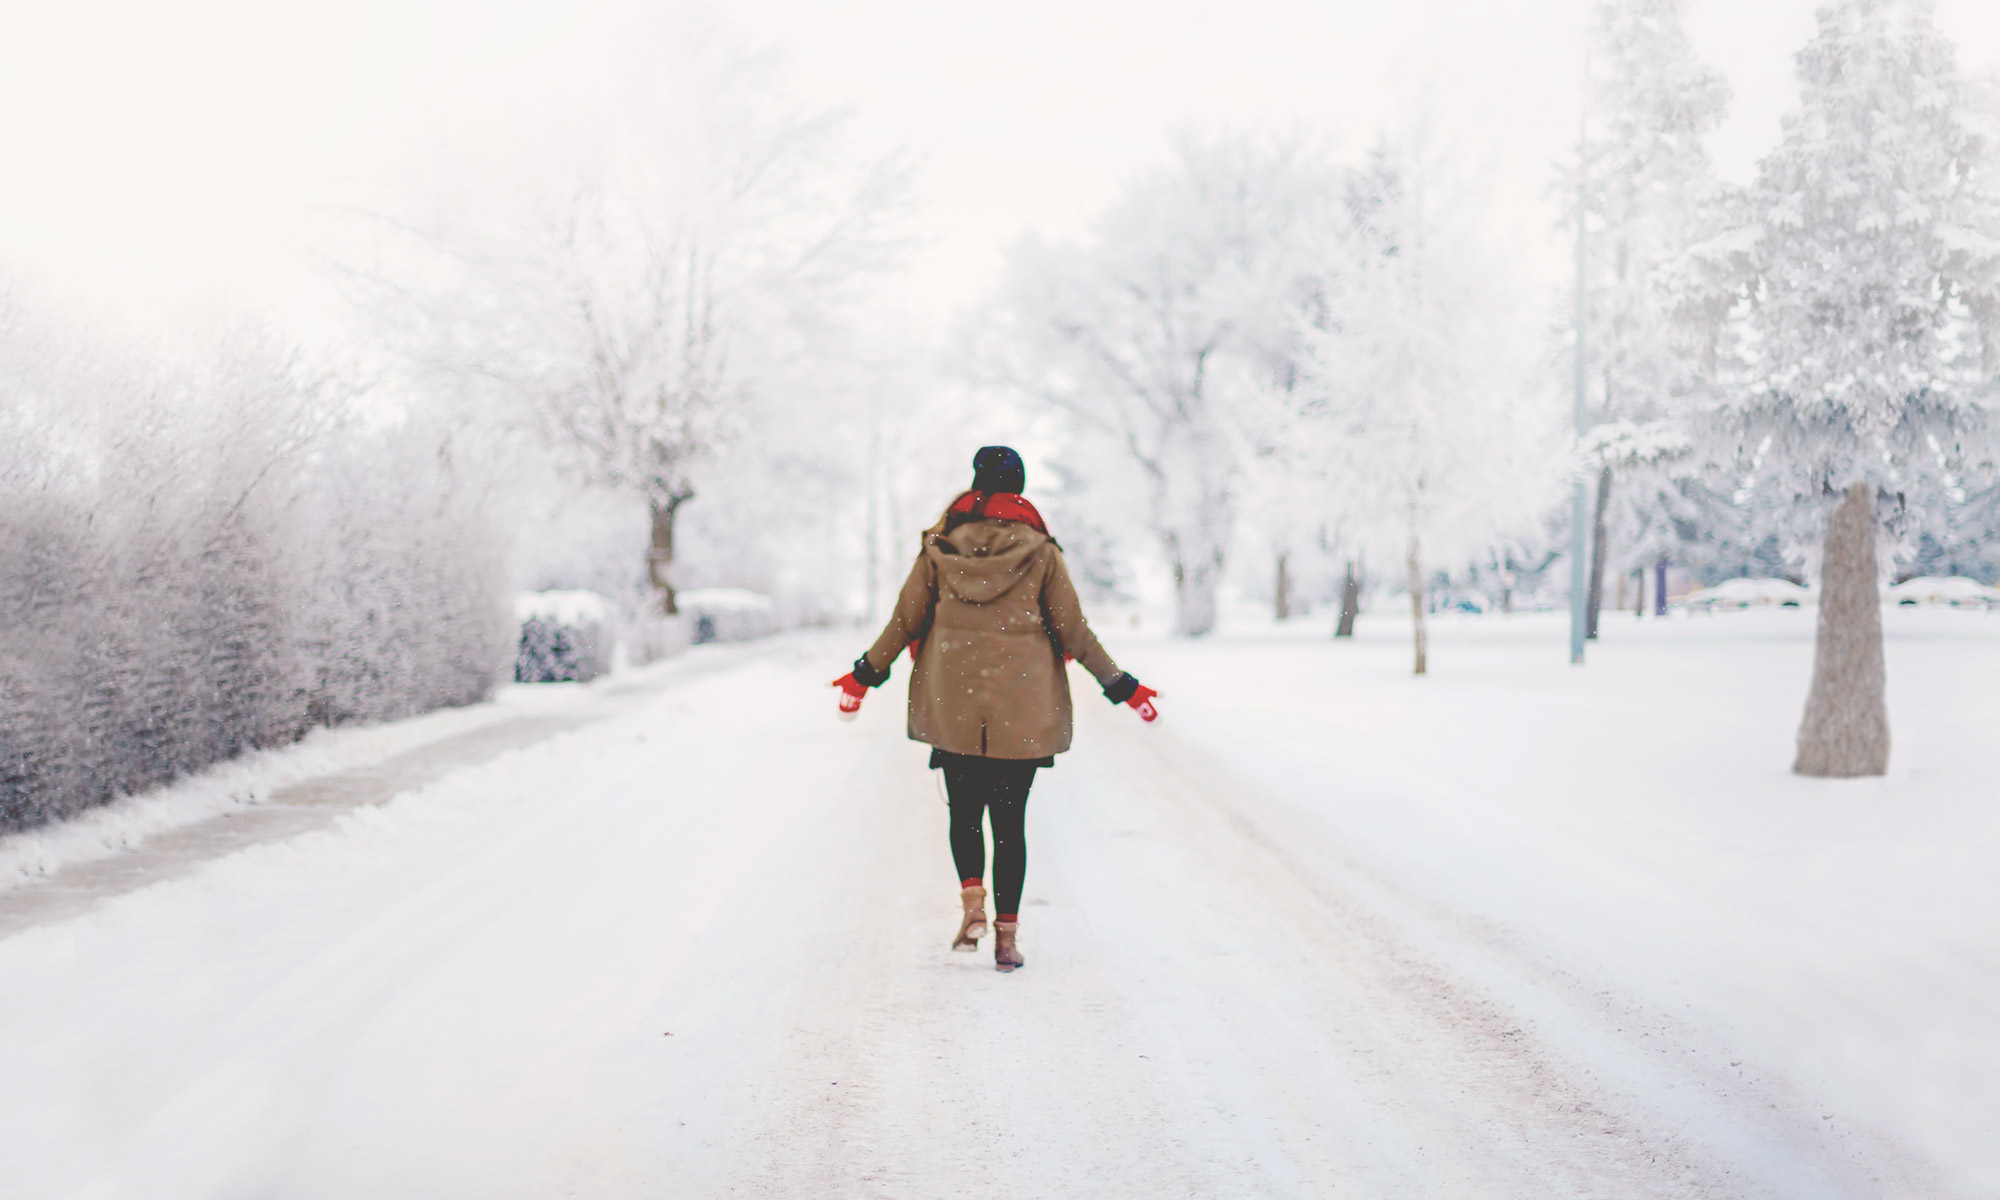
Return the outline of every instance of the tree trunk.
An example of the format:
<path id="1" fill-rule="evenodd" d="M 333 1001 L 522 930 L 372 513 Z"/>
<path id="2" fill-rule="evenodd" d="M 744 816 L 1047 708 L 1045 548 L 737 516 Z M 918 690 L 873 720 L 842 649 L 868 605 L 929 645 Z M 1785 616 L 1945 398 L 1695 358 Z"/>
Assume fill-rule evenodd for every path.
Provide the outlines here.
<path id="1" fill-rule="evenodd" d="M 1420 556 L 1420 541 L 1413 535 L 1409 541 L 1408 558 L 1409 585 L 1414 627 L 1414 674 L 1421 676 L 1427 673 L 1425 609 L 1425 591 Z"/>
<path id="2" fill-rule="evenodd" d="M 1176 592 L 1176 635 L 1195 638 L 1213 632 L 1217 622 L 1217 591 L 1221 586 L 1233 523 L 1233 472 L 1220 465 L 1229 461 L 1213 431 L 1192 427 L 1174 432 L 1166 461 L 1190 469 L 1172 470 L 1151 468 L 1155 513 L 1176 515 L 1170 520 L 1162 516 L 1154 527 L 1171 568 Z"/>
<path id="3" fill-rule="evenodd" d="M 1641 566 L 1635 569 L 1635 617 L 1643 619 L 1646 611 L 1646 569 Z"/>
<path id="4" fill-rule="evenodd" d="M 1174 561 L 1173 576 L 1176 592 L 1176 633 L 1181 636 L 1203 636 L 1213 631 L 1216 621 L 1216 593 L 1220 580 L 1223 556 L 1219 553 L 1190 563 L 1178 560 Z"/>
<path id="5" fill-rule="evenodd" d="M 1654 615 L 1658 617 L 1667 616 L 1667 586 L 1668 560 L 1663 556 L 1656 561 L 1655 568 Z"/>
<path id="6" fill-rule="evenodd" d="M 1591 572 L 1587 591 L 1586 612 L 1586 639 L 1598 638 L 1599 618 L 1602 604 L 1607 534 L 1607 508 L 1612 479 L 1612 469 L 1606 465 L 1600 472 L 1593 522 L 1593 542 Z"/>
<path id="7" fill-rule="evenodd" d="M 1348 560 L 1341 588 L 1340 611 L 1334 637 L 1339 638 L 1353 638 L 1355 620 L 1358 615 L 1359 593 L 1359 581 L 1354 560 Z"/>
<path id="8" fill-rule="evenodd" d="M 651 505 L 651 539 L 647 557 L 648 574 L 651 585 L 660 596 L 660 611 L 667 616 L 678 615 L 676 595 L 671 579 L 674 556 L 674 524 L 679 506 L 692 498 L 692 493 L 673 495 L 664 500 L 654 500 Z"/>
<path id="9" fill-rule="evenodd" d="M 1870 484 L 1851 485 L 1830 520 L 1825 544 L 1812 683 L 1797 741 L 1796 773 L 1807 776 L 1841 778 L 1883 775 L 1889 762 L 1890 737 L 1885 690 L 1885 667 L 1875 551 L 1874 491 Z"/>
<path id="10" fill-rule="evenodd" d="M 1276 620 L 1282 622 L 1290 617 L 1289 596 L 1288 556 L 1282 553 L 1277 556 L 1276 567 L 1274 616 Z"/>

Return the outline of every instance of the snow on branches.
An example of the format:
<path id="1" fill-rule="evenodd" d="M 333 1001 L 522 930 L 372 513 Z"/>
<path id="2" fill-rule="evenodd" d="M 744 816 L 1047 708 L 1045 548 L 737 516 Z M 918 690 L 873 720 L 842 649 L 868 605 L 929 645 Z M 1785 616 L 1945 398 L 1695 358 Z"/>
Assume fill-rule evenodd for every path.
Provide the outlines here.
<path id="1" fill-rule="evenodd" d="M 526 185 L 483 194 L 436 228 L 419 229 L 387 277 L 365 291 L 364 302 L 417 332 L 404 347 L 431 390 L 460 390 L 473 398 L 481 419 L 504 413 L 539 437 L 538 448 L 590 483 L 620 489 L 652 515 L 646 567 L 658 608 L 673 614 L 678 516 L 724 453 L 741 445 L 775 392 L 824 400 L 862 287 L 894 260 L 905 168 L 897 157 L 856 156 L 843 117 L 794 106 L 771 56 L 741 53 L 710 35 L 670 47 L 670 63 L 614 117 L 579 140 L 573 159 Z M 787 421 L 773 418 L 763 443 L 796 452 Z"/>
<path id="2" fill-rule="evenodd" d="M 1529 528 L 1551 501 L 1560 476 L 1546 405 L 1537 405 L 1521 364 L 1514 362 L 1508 312 L 1518 311 L 1508 285 L 1463 217 L 1469 211 L 1421 143 L 1381 145 L 1347 184 L 1342 222 L 1323 247 L 1316 302 L 1302 318 L 1299 378 L 1294 390 L 1297 444 L 1330 513 L 1337 513 L 1350 542 L 1403 565 L 1417 628 L 1416 671 L 1424 673 L 1423 604 L 1433 571 L 1477 560 Z"/>
<path id="3" fill-rule="evenodd" d="M 1590 636 L 1596 636 L 1607 568 L 1615 560 L 1619 574 L 1668 557 L 1683 557 L 1682 531 L 1699 523 L 1704 495 L 1689 465 L 1691 411 L 1706 397 L 1735 278 L 1715 258 L 1714 246 L 1728 209 L 1728 194 L 1716 178 L 1703 143 L 1725 117 L 1729 96 L 1727 85 L 1697 58 L 1685 27 L 1683 0 L 1599 0 L 1591 22 L 1592 71 L 1581 163 L 1582 187 L 1566 169 L 1562 189 L 1575 197 L 1566 222 L 1587 221 L 1590 234 L 1584 281 L 1588 327 L 1583 368 L 1588 416 L 1601 432 L 1585 432 L 1578 452 L 1596 488 L 1586 620 Z M 1565 298 L 1563 312 L 1574 311 L 1574 295 Z"/>
<path id="4" fill-rule="evenodd" d="M 1846 777 L 1884 773 L 1889 751 L 1877 580 L 1898 549 L 1906 556 L 1919 535 L 1949 536 L 1949 511 L 1963 495 L 1963 474 L 1991 464 L 1995 302 L 2000 296 L 2000 203 L 1989 176 L 1990 156 L 1950 44 L 1933 22 L 1929 0 L 1830 0 L 1819 9 L 1816 35 L 1796 56 L 1801 103 L 1784 121 L 1781 141 L 1761 162 L 1747 204 L 1745 336 L 1737 386 L 1722 389 L 1708 432 L 1743 481 L 1737 492 L 1754 528 L 1820 575 L 1822 590 L 1814 672 L 1794 768 L 1802 774 Z"/>
<path id="5" fill-rule="evenodd" d="M 981 368 L 992 378 L 1061 412 L 1083 443 L 1121 460 L 1135 472 L 1144 501 L 1127 514 L 1150 527 L 1174 580 L 1177 632 L 1195 636 L 1212 630 L 1242 487 L 1252 414 L 1274 383 L 1289 374 L 1297 307 L 1311 287 L 1299 246 L 1317 225 L 1339 175 L 1310 147 L 1231 137 L 1207 141 L 1183 136 L 1170 163 L 1135 178 L 1081 244 L 1028 241 L 1013 247 L 1001 292 L 980 339 Z"/>
<path id="6" fill-rule="evenodd" d="M 1747 336 L 1741 386 L 1726 390 L 1716 412 L 1722 447 L 1745 477 L 1744 495 L 1758 521 L 1797 559 L 1814 559 L 1828 514 L 1852 482 L 1866 481 L 1878 495 L 1879 516 L 1906 541 L 1918 532 L 1939 532 L 1962 472 L 1990 463 L 1990 391 L 2000 298 L 2000 202 L 1952 50 L 1921 0 L 1836 0 L 1820 10 L 1817 36 L 1797 55 L 1800 107 L 1784 120 L 1782 141 L 1762 160 L 1750 199 Z"/>
<path id="7" fill-rule="evenodd" d="M 288 743 L 315 726 L 390 719 L 485 697 L 496 682 L 511 638 L 499 541 L 451 454 L 450 432 L 414 420 L 380 428 L 355 418 L 359 386 L 256 339 L 236 339 L 178 365 L 146 360 L 51 320 L 25 318 L 26 306 L 0 303 L 0 388 L 8 436 L 0 438 L 0 637 L 12 650 L 0 659 L 0 830 L 61 817 L 252 749 Z"/>

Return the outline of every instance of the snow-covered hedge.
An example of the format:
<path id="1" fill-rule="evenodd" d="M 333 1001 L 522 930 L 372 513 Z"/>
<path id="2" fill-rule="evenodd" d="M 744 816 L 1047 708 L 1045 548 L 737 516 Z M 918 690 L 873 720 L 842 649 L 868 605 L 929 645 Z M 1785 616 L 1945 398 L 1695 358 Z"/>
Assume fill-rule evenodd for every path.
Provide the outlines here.
<path id="1" fill-rule="evenodd" d="M 610 601 L 599 593 L 582 590 L 556 590 L 521 594 L 516 599 L 515 614 L 520 630 L 513 678 L 519 683 L 586 682 L 610 670 L 616 637 Z"/>
<path id="2" fill-rule="evenodd" d="M 348 419 L 346 398 L 278 353 L 240 346 L 194 366 L 128 365 L 64 329 L 36 328 L 0 296 L 0 829 L 55 819 L 247 751 L 292 741 L 314 726 L 391 719 L 486 697 L 507 661 L 504 565 L 495 540 L 452 469 L 447 441 L 410 424 L 372 431 Z"/>

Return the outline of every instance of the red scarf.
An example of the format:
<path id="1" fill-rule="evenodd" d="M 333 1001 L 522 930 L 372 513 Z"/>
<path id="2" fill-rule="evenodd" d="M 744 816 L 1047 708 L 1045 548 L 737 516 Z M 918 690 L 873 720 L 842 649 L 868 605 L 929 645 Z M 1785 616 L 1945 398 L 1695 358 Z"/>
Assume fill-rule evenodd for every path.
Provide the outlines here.
<path id="1" fill-rule="evenodd" d="M 1021 495 L 1010 493 L 987 493 L 968 490 L 955 500 L 947 510 L 947 516 L 968 516 L 974 519 L 996 519 L 1022 522 L 1046 536 L 1048 532 L 1045 522 L 1034 506 Z"/>

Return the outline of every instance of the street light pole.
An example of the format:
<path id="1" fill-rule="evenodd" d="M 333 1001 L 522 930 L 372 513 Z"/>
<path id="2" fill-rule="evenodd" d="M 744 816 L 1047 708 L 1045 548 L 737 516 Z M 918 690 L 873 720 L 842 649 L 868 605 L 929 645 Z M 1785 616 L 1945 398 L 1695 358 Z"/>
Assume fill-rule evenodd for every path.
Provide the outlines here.
<path id="1" fill-rule="evenodd" d="M 1587 370 L 1586 347 L 1588 262 L 1587 217 L 1588 188 L 1587 139 L 1587 106 L 1589 71 L 1586 63 L 1585 82 L 1585 111 L 1580 121 L 1577 198 L 1574 375 L 1573 418 L 1579 440 L 1587 430 Z M 1585 660 L 1587 613 L 1587 541 L 1588 501 L 1585 481 L 1580 473 L 1573 488 L 1572 515 L 1570 605 L 1570 654 L 1572 665 L 1582 665 Z"/>

